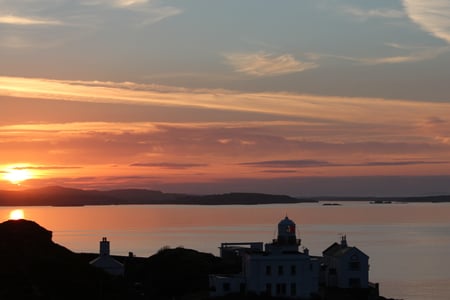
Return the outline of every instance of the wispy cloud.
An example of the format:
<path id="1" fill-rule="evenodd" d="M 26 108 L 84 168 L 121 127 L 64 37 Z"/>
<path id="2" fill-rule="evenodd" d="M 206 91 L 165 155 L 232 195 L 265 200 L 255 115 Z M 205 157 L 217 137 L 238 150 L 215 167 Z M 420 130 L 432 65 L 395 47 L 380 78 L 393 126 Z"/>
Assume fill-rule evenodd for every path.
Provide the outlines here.
<path id="1" fill-rule="evenodd" d="M 450 113 L 450 103 L 437 103 L 406 101 L 391 101 L 373 98 L 356 98 L 280 93 L 244 93 L 235 91 L 219 90 L 201 90 L 173 88 L 167 86 L 137 85 L 122 83 L 103 82 L 49 80 L 28 78 L 8 77 L 0 77 L 0 95 L 26 98 L 32 101 L 38 98 L 56 101 L 70 101 L 96 103 L 120 103 L 146 105 L 158 105 L 166 107 L 186 107 L 246 112 L 262 113 L 272 115 L 287 116 L 312 120 L 319 122 L 348 122 L 386 124 L 394 124 L 400 121 L 397 111 L 402 111 L 402 121 L 409 118 L 409 122 L 420 121 L 430 116 L 440 116 L 445 112 Z M 133 88 L 124 88 L 124 84 Z"/>
<path id="2" fill-rule="evenodd" d="M 117 5 L 125 7 L 128 6 L 144 4 L 148 3 L 148 0 L 118 0 L 116 1 Z"/>
<path id="3" fill-rule="evenodd" d="M 27 26 L 38 25 L 62 25 L 63 23 L 57 20 L 44 19 L 40 18 L 27 17 L 12 15 L 0 15 L 0 24 L 15 25 Z"/>
<path id="4" fill-rule="evenodd" d="M 269 167 L 272 168 L 286 168 L 290 169 L 295 168 L 305 168 L 328 167 L 364 167 L 397 166 L 419 165 L 438 164 L 449 164 L 450 161 L 380 161 L 357 163 L 334 163 L 326 161 L 318 160 L 276 160 L 272 161 L 268 161 L 250 162 L 240 163 L 242 165 L 265 168 Z"/>
<path id="5" fill-rule="evenodd" d="M 403 5 L 408 16 L 411 20 L 419 25 L 422 29 L 438 38 L 450 43 L 450 1 L 446 0 L 429 0 L 425 1 L 421 0 L 403 0 Z"/>
<path id="6" fill-rule="evenodd" d="M 253 76 L 261 77 L 268 76 L 275 76 L 305 71 L 311 69 L 318 68 L 317 64 L 313 62 L 305 62 L 298 60 L 291 54 L 277 55 L 264 52 L 257 52 L 255 53 L 235 53 L 225 54 L 226 61 L 238 72 Z"/>
<path id="7" fill-rule="evenodd" d="M 331 58 L 350 61 L 358 64 L 365 65 L 397 64 L 405 63 L 418 62 L 433 59 L 437 57 L 442 54 L 450 52 L 450 47 L 446 46 L 442 47 L 419 47 L 399 45 L 400 44 L 387 43 L 386 46 L 405 52 L 405 55 L 400 55 L 380 57 L 356 57 L 336 55 L 329 54 L 309 53 L 306 55 L 312 60 L 319 60 L 323 58 Z"/>
<path id="8" fill-rule="evenodd" d="M 241 163 L 241 165 L 253 166 L 258 167 L 284 168 L 294 168 L 317 167 L 321 167 L 333 165 L 329 163 L 329 162 L 321 160 L 271 160 L 273 161 L 269 161 L 249 162 Z"/>
<path id="9" fill-rule="evenodd" d="M 91 1 L 86 1 L 82 2 L 82 5 L 104 7 L 108 7 L 116 9 L 120 9 L 130 11 L 134 13 L 140 25 L 147 25 L 159 22 L 167 18 L 181 14 L 183 11 L 179 8 L 172 6 L 167 5 L 163 2 L 159 1 L 139 0 L 116 0 L 112 1 L 108 0 L 93 0 Z"/>
<path id="10" fill-rule="evenodd" d="M 365 58 L 359 59 L 359 62 L 363 64 L 373 65 L 382 64 L 396 64 L 401 63 L 416 62 L 433 59 L 442 54 L 450 51 L 450 47 L 427 47 L 418 49 L 413 47 L 408 49 L 405 47 L 403 49 L 410 52 L 405 55 L 393 56 L 388 57 L 372 58 Z"/>
<path id="11" fill-rule="evenodd" d="M 134 163 L 129 166 L 136 167 L 154 167 L 172 169 L 186 169 L 193 168 L 204 167 L 208 166 L 208 164 L 190 163 L 182 163 L 166 162 L 163 162 L 159 163 Z"/>
<path id="12" fill-rule="evenodd" d="M 83 167 L 75 166 L 21 166 L 19 167 L 14 167 L 11 169 L 22 170 L 67 170 L 76 169 L 80 169 Z"/>
<path id="13" fill-rule="evenodd" d="M 405 13 L 404 12 L 400 10 L 390 9 L 371 9 L 365 10 L 357 7 L 347 6 L 343 8 L 342 7 L 343 12 L 350 15 L 363 19 L 374 18 L 392 18 L 392 19 L 405 17 Z"/>
<path id="14" fill-rule="evenodd" d="M 160 1 L 136 0 L 97 0 L 75 1 L 67 0 L 53 1 L 49 0 L 33 1 L 19 1 L 8 0 L 0 2 L 0 24 L 15 28 L 2 31 L 0 38 L 0 46 L 12 48 L 35 48 L 50 47 L 88 36 L 102 30 L 109 30 L 111 25 L 118 26 L 124 30 L 134 30 L 153 24 L 182 13 L 181 9 L 164 3 Z M 31 26 L 34 31 L 29 31 Z"/>

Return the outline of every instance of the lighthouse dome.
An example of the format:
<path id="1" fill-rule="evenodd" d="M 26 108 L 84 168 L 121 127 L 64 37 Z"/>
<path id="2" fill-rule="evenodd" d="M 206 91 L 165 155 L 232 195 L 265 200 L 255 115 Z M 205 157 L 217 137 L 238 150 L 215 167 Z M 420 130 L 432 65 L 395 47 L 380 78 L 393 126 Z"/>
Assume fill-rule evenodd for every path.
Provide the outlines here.
<path id="1" fill-rule="evenodd" d="M 286 216 L 284 219 L 279 222 L 278 227 L 278 237 L 294 237 L 295 240 L 296 232 L 296 224 Z"/>
<path id="2" fill-rule="evenodd" d="M 286 226 L 295 226 L 295 223 L 286 216 L 285 218 L 280 221 L 278 225 L 281 226 L 285 227 Z"/>

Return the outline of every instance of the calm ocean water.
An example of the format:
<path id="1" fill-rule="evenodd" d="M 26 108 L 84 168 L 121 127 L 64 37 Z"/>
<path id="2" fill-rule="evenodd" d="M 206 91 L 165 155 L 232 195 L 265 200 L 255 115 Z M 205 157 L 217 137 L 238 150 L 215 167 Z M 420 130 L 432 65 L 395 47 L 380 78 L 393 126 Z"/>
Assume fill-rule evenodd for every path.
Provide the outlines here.
<path id="1" fill-rule="evenodd" d="M 370 281 L 380 283 L 381 294 L 387 297 L 409 300 L 450 300 L 450 209 L 450 204 L 376 204 L 343 202 L 341 206 L 324 206 L 320 204 L 302 204 L 239 206 L 187 206 L 165 205 L 61 207 L 23 207 L 26 219 L 35 221 L 47 229 L 53 231 L 53 240 L 75 252 L 98 252 L 99 240 L 105 236 L 111 241 L 111 254 L 126 255 L 131 251 L 138 256 L 150 256 L 164 246 L 176 247 L 180 246 L 218 255 L 218 247 L 221 242 L 261 241 L 269 242 L 275 237 L 278 222 L 287 215 L 297 224 L 297 234 L 302 240 L 303 246 L 309 248 L 311 255 L 321 255 L 322 251 L 345 234 L 350 245 L 357 247 L 370 256 Z M 0 207 L 0 218 L 7 220 L 9 212 L 17 207 Z"/>

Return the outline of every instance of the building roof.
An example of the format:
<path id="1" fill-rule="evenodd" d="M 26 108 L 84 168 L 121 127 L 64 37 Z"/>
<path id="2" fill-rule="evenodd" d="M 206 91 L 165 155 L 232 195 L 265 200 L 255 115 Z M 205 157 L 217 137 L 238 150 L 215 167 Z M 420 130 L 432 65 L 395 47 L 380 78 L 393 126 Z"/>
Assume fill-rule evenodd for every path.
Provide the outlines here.
<path id="1" fill-rule="evenodd" d="M 326 256 L 340 257 L 345 255 L 348 253 L 357 251 L 358 252 L 368 257 L 364 252 L 355 247 L 350 247 L 346 245 L 340 244 L 335 242 L 333 244 L 323 251 L 323 255 Z"/>
<path id="2" fill-rule="evenodd" d="M 112 257 L 108 255 L 104 255 L 106 256 L 100 256 L 90 262 L 90 264 L 98 268 L 100 268 L 110 273 L 115 275 L 119 275 L 123 274 L 124 270 L 124 268 L 123 264 L 116 260 Z"/>

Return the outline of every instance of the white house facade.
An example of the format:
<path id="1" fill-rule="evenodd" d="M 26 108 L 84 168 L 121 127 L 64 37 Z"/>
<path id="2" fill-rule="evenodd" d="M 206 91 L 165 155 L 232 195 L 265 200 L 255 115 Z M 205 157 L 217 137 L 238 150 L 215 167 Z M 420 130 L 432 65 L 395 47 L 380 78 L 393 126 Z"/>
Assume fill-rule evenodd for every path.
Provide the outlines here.
<path id="1" fill-rule="evenodd" d="M 301 241 L 296 236 L 296 224 L 287 217 L 278 224 L 278 237 L 270 243 L 265 245 L 265 251 L 250 249 L 242 252 L 242 274 L 236 275 L 210 275 L 211 297 L 222 296 L 231 293 L 254 293 L 258 295 L 264 295 L 288 298 L 310 298 L 312 294 L 317 293 L 319 288 L 319 259 L 310 256 L 307 248 L 302 252 L 298 251 Z"/>

